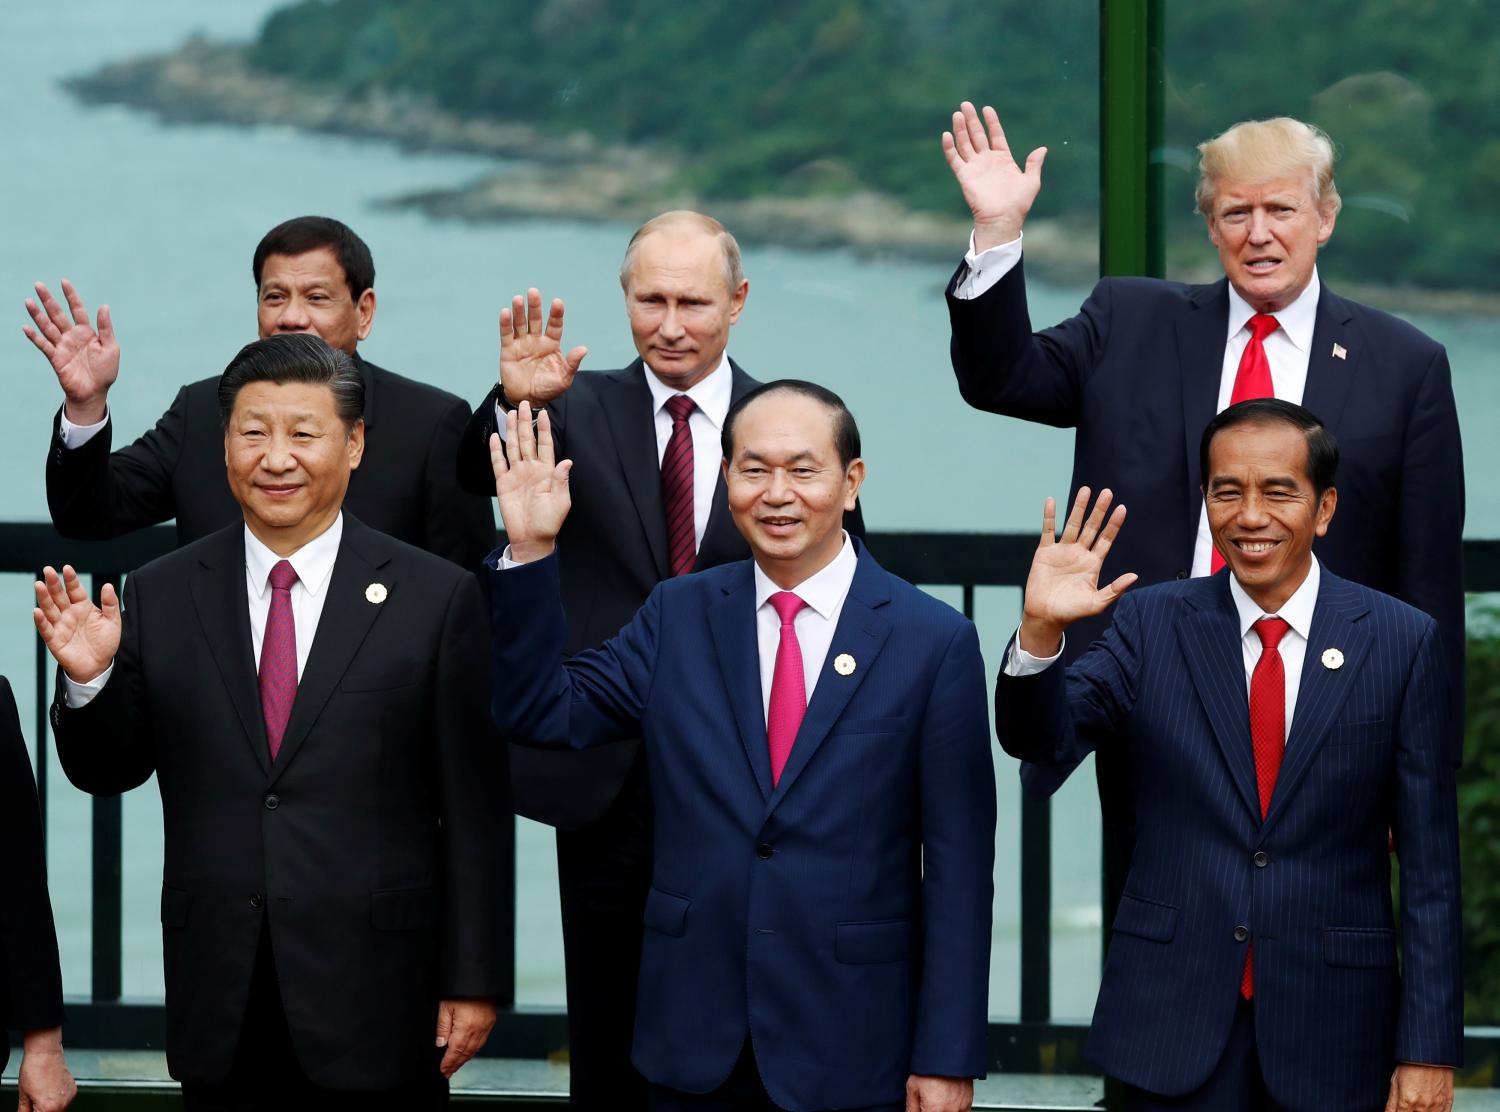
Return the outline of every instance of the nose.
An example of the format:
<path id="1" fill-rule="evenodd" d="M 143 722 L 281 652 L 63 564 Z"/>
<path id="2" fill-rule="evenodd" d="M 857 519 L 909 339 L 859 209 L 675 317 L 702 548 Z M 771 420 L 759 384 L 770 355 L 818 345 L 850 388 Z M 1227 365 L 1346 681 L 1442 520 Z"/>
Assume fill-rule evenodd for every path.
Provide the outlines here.
<path id="1" fill-rule="evenodd" d="M 279 473 L 291 470 L 297 465 L 291 451 L 291 442 L 284 434 L 273 433 L 267 440 L 260 462 L 261 469 L 271 472 Z"/>
<path id="2" fill-rule="evenodd" d="M 1240 525 L 1251 530 L 1262 527 L 1269 519 L 1266 509 L 1266 502 L 1258 492 L 1252 491 L 1241 500 L 1238 516 Z"/>
<path id="3" fill-rule="evenodd" d="M 290 297 L 277 314 L 275 325 L 278 332 L 305 332 L 311 330 L 311 318 L 304 301 L 296 297 Z"/>
<path id="4" fill-rule="evenodd" d="M 785 472 L 779 468 L 773 468 L 771 476 L 763 495 L 764 500 L 769 504 L 778 505 L 784 505 L 792 500 L 791 486 Z"/>
<path id="5" fill-rule="evenodd" d="M 663 316 L 659 331 L 667 341 L 674 341 L 682 336 L 684 332 L 679 311 L 675 306 L 669 306 Z"/>
<path id="6" fill-rule="evenodd" d="M 1252 243 L 1262 244 L 1270 241 L 1269 224 L 1265 210 L 1256 207 L 1251 213 L 1249 229 L 1249 238 Z"/>

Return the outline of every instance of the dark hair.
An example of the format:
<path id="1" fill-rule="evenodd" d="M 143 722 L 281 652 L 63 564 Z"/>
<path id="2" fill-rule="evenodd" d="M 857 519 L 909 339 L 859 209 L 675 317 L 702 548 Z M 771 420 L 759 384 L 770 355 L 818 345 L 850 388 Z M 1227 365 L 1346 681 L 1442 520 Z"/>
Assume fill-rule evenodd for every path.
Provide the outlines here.
<path id="1" fill-rule="evenodd" d="M 1339 458 L 1339 448 L 1335 438 L 1312 412 L 1300 405 L 1276 398 L 1262 398 L 1243 401 L 1228 407 L 1213 418 L 1205 428 L 1200 443 L 1200 475 L 1205 488 L 1209 480 L 1209 459 L 1211 442 L 1217 434 L 1225 429 L 1241 425 L 1283 423 L 1293 426 L 1304 433 L 1307 446 L 1307 475 L 1318 498 L 1327 490 L 1333 487 Z"/>
<path id="2" fill-rule="evenodd" d="M 831 410 L 834 421 L 834 438 L 841 465 L 845 468 L 861 454 L 860 434 L 853 415 L 839 396 L 826 388 L 808 381 L 792 379 L 782 379 L 763 384 L 742 397 L 731 406 L 725 419 L 721 434 L 721 449 L 725 459 L 731 459 L 733 452 L 733 428 L 740 414 L 754 401 L 774 393 L 792 393 L 812 399 Z"/>
<path id="3" fill-rule="evenodd" d="M 309 332 L 277 335 L 250 343 L 241 349 L 230 362 L 221 376 L 218 387 L 218 398 L 221 426 L 227 430 L 237 396 L 243 387 L 253 382 L 324 384 L 332 391 L 337 414 L 349 430 L 362 418 L 365 404 L 365 388 L 363 378 L 350 356 Z"/>
<path id="4" fill-rule="evenodd" d="M 374 285 L 375 269 L 372 256 L 365 242 L 346 225 L 334 219 L 318 216 L 304 216 L 285 221 L 268 231 L 258 245 L 253 256 L 253 274 L 257 290 L 259 290 L 264 263 L 272 255 L 295 256 L 322 249 L 330 249 L 338 260 L 344 272 L 351 296 L 355 300 Z"/>

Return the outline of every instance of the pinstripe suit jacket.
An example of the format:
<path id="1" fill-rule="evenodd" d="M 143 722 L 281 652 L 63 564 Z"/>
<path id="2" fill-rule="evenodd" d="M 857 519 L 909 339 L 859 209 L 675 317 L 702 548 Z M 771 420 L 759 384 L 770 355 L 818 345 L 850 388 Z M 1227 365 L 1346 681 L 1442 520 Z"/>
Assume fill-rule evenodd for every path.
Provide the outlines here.
<path id="1" fill-rule="evenodd" d="M 764 1083 L 777 1105 L 793 1111 L 900 1103 L 908 1073 L 964 1077 L 984 1075 L 995 809 L 980 651 L 974 627 L 951 609 L 889 574 L 860 545 L 858 567 L 787 766 L 772 785 L 758 659 L 752 564 L 746 560 L 664 582 L 616 638 L 562 661 L 567 636 L 556 557 L 491 575 L 492 619 L 505 635 L 492 638 L 494 715 L 503 733 L 530 744 L 581 748 L 636 734 L 643 739 L 655 806 L 653 883 L 646 902 L 633 1061 L 649 1080 L 688 1092 L 710 1092 L 727 1078 L 749 1033 Z M 857 664 L 848 676 L 833 669 L 842 653 Z"/>
<path id="2" fill-rule="evenodd" d="M 1431 618 L 1395 599 L 1334 576 L 1324 567 L 1290 736 L 1268 813 L 1260 818 L 1237 616 L 1225 574 L 1140 590 L 1121 599 L 1106 635 L 1070 667 L 996 682 L 997 731 L 1005 751 L 1033 762 L 1069 762 L 1100 746 L 1130 746 L 1140 835 L 1113 932 L 1089 1042 L 1089 1055 L 1106 1071 L 1134 1085 L 1169 1096 L 1190 1092 L 1208 1079 L 1228 1039 L 1248 942 L 1254 944 L 1256 1040 L 1268 1088 L 1284 1105 L 1324 1110 L 1382 1108 L 1394 1061 L 1457 1065 L 1461 1059 L 1462 997 L 1456 796 L 1444 708 L 1448 694 L 1437 626 Z M 1400 862 L 1401 974 L 1391 898 L 1387 829 L 1394 833 Z M 1321 658 L 1330 647 L 1343 653 L 1342 667 L 1327 668 Z"/>

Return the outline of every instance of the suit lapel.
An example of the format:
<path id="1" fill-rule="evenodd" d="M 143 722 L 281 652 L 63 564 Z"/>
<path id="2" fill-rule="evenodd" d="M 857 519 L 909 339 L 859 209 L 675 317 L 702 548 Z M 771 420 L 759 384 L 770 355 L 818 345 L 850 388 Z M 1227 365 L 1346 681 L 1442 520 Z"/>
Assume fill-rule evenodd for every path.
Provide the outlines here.
<path id="1" fill-rule="evenodd" d="M 1210 285 L 1194 287 L 1188 297 L 1189 309 L 1178 318 L 1176 330 L 1184 437 L 1191 506 L 1190 535 L 1196 536 L 1201 498 L 1202 477 L 1200 473 L 1199 451 L 1202 432 L 1216 412 L 1223 365 L 1228 316 L 1227 279 Z"/>
<path id="2" fill-rule="evenodd" d="M 618 375 L 611 376 L 609 388 L 604 393 L 604 415 L 614 441 L 622 472 L 651 550 L 659 579 L 669 578 L 665 517 L 661 489 L 660 466 L 657 450 L 652 398 L 644 377 L 648 371 L 639 359 Z"/>
<path id="3" fill-rule="evenodd" d="M 1340 419 L 1352 386 L 1362 347 L 1353 334 L 1352 315 L 1343 301 L 1324 287 L 1320 293 L 1308 362 L 1308 371 L 1302 404 L 1319 418 L 1329 430 L 1337 434 Z M 1342 358 L 1334 354 L 1335 344 L 1344 354 Z"/>
<path id="4" fill-rule="evenodd" d="M 234 707 L 248 743 L 263 772 L 269 777 L 271 768 L 260 703 L 257 666 L 253 658 L 253 646 L 249 623 L 244 550 L 244 526 L 240 524 L 223 529 L 205 549 L 190 585 L 195 610 L 211 654 Z"/>
<path id="5" fill-rule="evenodd" d="M 868 675 L 891 632 L 890 624 L 877 610 L 889 601 L 890 593 L 886 574 L 867 551 L 860 545 L 857 569 L 795 742 L 766 810 L 769 817 L 808 765 Z M 857 665 L 851 675 L 839 675 L 832 665 L 844 653 L 853 658 Z"/>
<path id="6" fill-rule="evenodd" d="M 1190 674 L 1241 799 L 1258 824 L 1261 815 L 1249 723 L 1249 711 L 1237 613 L 1229 594 L 1227 572 L 1211 578 L 1211 592 L 1199 596 L 1198 608 L 1178 622 L 1178 636 Z"/>
<path id="7" fill-rule="evenodd" d="M 1291 729 L 1262 833 L 1269 829 L 1284 811 L 1313 762 L 1345 702 L 1371 646 L 1371 635 L 1358 620 L 1366 610 L 1358 594 L 1344 581 L 1331 574 L 1325 567 L 1322 572 Z M 1344 656 L 1340 668 L 1328 668 L 1321 662 L 1324 652 L 1335 648 Z"/>
<path id="8" fill-rule="evenodd" d="M 727 487 L 720 467 L 710 511 L 693 570 L 702 570 L 742 556 L 745 543 L 733 521 L 727 502 Z M 730 360 L 732 383 L 730 406 L 759 385 Z"/>
<path id="9" fill-rule="evenodd" d="M 730 585 L 724 588 L 724 594 L 709 609 L 708 620 L 720 668 L 748 763 L 763 800 L 769 799 L 772 791 L 767 735 L 762 698 L 754 596 L 754 580 L 750 562 L 746 561 Z"/>
<path id="10" fill-rule="evenodd" d="M 299 684 L 283 741 L 270 777 L 273 783 L 293 760 L 329 698 L 383 608 L 364 597 L 367 586 L 378 579 L 391 594 L 400 588 L 390 573 L 379 574 L 389 563 L 389 557 L 376 542 L 376 536 L 345 512 L 344 529 L 311 649 Z"/>

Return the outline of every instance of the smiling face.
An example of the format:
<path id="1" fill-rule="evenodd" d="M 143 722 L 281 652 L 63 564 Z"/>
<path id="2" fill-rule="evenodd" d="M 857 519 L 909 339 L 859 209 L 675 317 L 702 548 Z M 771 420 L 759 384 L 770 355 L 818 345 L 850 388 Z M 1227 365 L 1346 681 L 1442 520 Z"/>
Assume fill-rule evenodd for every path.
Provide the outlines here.
<path id="1" fill-rule="evenodd" d="M 1218 431 L 1209 446 L 1209 478 L 1204 492 L 1213 542 L 1248 595 L 1267 613 L 1276 613 L 1302 583 L 1310 569 L 1313 540 L 1325 535 L 1336 506 L 1337 492 L 1331 487 L 1318 497 L 1309 476 L 1306 433 L 1291 424 L 1278 421 L 1236 424 Z"/>
<path id="2" fill-rule="evenodd" d="M 1217 183 L 1207 221 L 1210 237 L 1217 249 L 1227 278 L 1246 301 L 1259 312 L 1270 313 L 1285 308 L 1306 289 L 1315 268 L 1318 249 L 1333 233 L 1336 215 L 1332 204 L 1320 208 L 1308 175 L 1296 175 L 1256 184 L 1227 181 Z"/>
<path id="3" fill-rule="evenodd" d="M 843 514 L 854 509 L 864 474 L 864 461 L 856 459 L 843 466 L 835 443 L 834 410 L 812 398 L 787 391 L 774 391 L 750 403 L 733 422 L 733 455 L 724 465 L 729 505 L 737 527 L 748 542 L 758 566 L 784 590 L 805 580 L 834 560 L 842 546 Z"/>
<path id="4" fill-rule="evenodd" d="M 728 287 L 723 248 L 717 236 L 690 225 L 668 225 L 643 236 L 635 244 L 624 292 L 633 339 L 639 355 L 662 383 L 683 392 L 707 376 L 721 362 L 731 327 L 739 318 L 749 289 L 744 279 L 735 290 Z"/>
<path id="5" fill-rule="evenodd" d="M 225 459 L 231 489 L 254 536 L 280 555 L 287 556 L 327 529 L 338 515 L 353 469 L 359 465 L 363 449 L 363 421 L 357 421 L 351 430 L 337 414 L 333 391 L 324 384 L 256 382 L 245 385 L 238 393 L 225 435 Z"/>
<path id="6" fill-rule="evenodd" d="M 352 296 L 343 266 L 331 248 L 322 248 L 296 255 L 270 254 L 263 264 L 258 292 L 258 332 L 261 339 L 284 333 L 314 333 L 331 346 L 353 355 L 359 341 L 365 339 L 371 330 L 375 309 L 375 290 L 367 288 L 357 299 Z"/>

